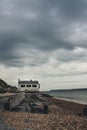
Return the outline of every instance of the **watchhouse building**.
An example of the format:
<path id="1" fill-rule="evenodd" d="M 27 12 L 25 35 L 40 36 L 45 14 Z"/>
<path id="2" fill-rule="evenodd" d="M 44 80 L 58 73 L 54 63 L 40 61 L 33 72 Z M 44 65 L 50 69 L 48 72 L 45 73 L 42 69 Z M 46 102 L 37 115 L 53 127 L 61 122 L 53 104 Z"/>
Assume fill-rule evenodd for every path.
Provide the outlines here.
<path id="1" fill-rule="evenodd" d="M 38 81 L 30 80 L 22 80 L 18 79 L 18 89 L 21 91 L 29 90 L 27 91 L 31 92 L 39 92 L 40 85 Z"/>

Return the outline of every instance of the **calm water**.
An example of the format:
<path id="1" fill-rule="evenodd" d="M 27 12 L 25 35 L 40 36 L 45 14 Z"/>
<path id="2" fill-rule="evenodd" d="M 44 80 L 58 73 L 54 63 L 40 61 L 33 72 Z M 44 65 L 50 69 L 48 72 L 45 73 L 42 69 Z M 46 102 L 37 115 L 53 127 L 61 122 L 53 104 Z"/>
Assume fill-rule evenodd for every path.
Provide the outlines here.
<path id="1" fill-rule="evenodd" d="M 83 104 L 87 104 L 87 90 L 63 90 L 61 91 L 51 91 L 47 92 L 48 94 L 57 98 L 62 98 L 62 99 L 71 101 Z"/>

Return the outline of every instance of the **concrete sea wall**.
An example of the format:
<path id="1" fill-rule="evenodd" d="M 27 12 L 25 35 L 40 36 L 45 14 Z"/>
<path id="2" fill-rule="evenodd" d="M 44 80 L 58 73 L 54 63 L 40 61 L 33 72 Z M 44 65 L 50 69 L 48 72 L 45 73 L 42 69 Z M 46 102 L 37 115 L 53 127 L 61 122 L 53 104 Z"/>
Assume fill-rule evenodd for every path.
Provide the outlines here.
<path id="1" fill-rule="evenodd" d="M 6 103 L 8 101 L 9 97 L 10 96 L 6 96 L 4 97 L 0 97 L 0 109 L 3 109 L 4 107 L 4 103 Z"/>
<path id="2" fill-rule="evenodd" d="M 9 110 L 11 110 L 18 105 L 19 105 L 19 104 L 25 97 L 25 93 L 23 92 L 19 93 L 15 93 L 15 94 L 10 96 L 0 97 L 0 109 L 3 109 L 4 107 Z"/>

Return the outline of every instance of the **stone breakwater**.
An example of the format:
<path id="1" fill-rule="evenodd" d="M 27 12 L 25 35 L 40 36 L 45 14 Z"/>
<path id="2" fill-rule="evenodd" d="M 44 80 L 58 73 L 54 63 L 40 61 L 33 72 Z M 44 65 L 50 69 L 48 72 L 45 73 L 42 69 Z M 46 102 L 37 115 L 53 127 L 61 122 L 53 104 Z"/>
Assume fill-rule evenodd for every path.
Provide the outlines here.
<path id="1" fill-rule="evenodd" d="M 42 97 L 39 93 L 26 93 L 22 92 L 20 93 L 16 93 L 12 95 L 6 96 L 1 97 L 0 104 L 1 102 L 1 108 L 4 109 L 11 111 L 15 111 L 18 112 L 16 111 L 24 112 L 39 113 L 46 113 L 47 115 L 48 111 L 48 105 L 49 103 L 43 98 Z"/>

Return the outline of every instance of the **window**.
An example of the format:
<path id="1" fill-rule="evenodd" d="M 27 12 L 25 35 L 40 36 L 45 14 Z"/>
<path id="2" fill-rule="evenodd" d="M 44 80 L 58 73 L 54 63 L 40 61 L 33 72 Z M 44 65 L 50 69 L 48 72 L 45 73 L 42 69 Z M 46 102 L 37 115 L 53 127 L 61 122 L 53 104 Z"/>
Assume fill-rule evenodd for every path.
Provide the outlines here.
<path id="1" fill-rule="evenodd" d="M 32 87 L 37 87 L 37 85 L 32 85 Z"/>
<path id="2" fill-rule="evenodd" d="M 27 87 L 31 87 L 31 85 L 27 85 Z"/>
<path id="3" fill-rule="evenodd" d="M 21 87 L 25 87 L 25 85 L 21 85 Z"/>

